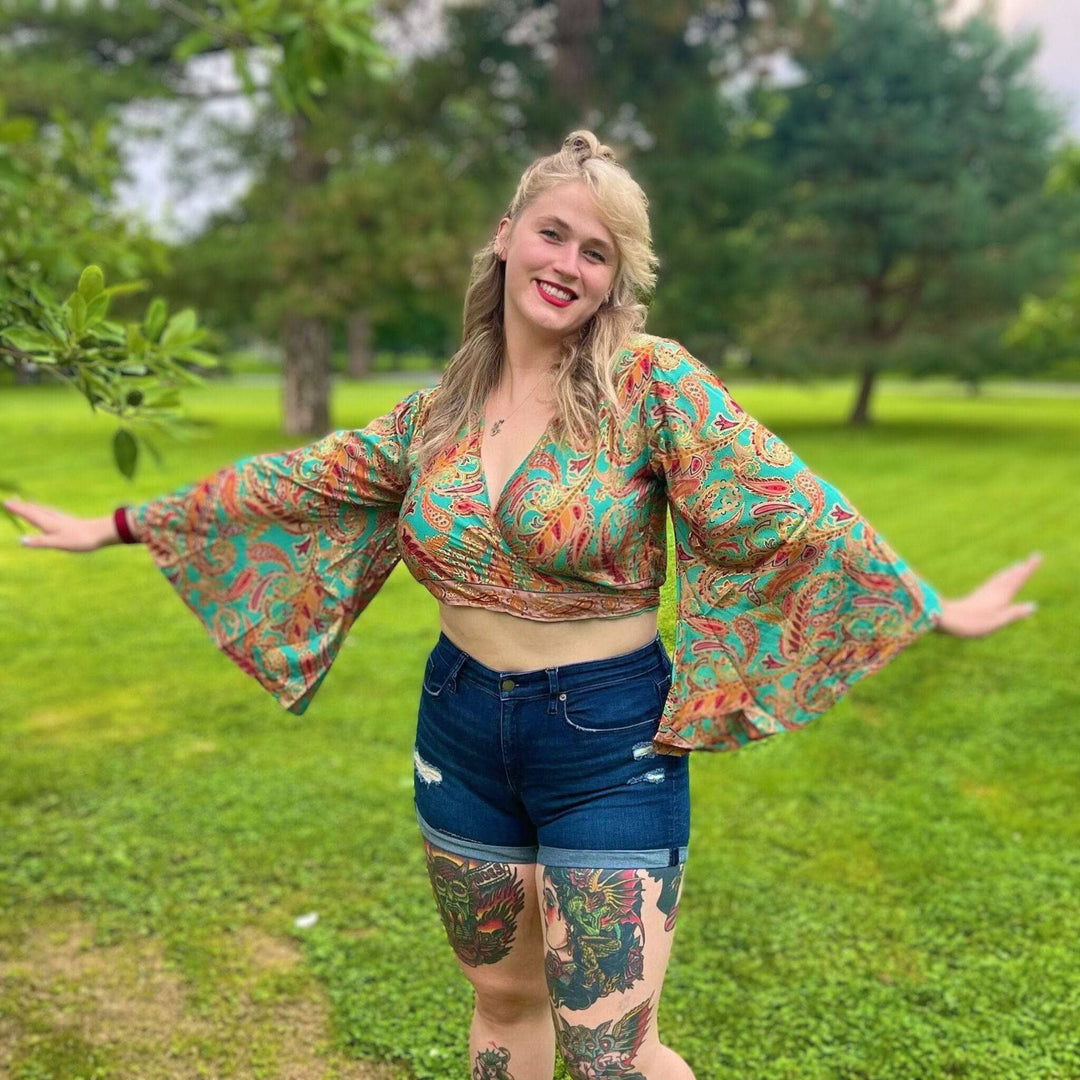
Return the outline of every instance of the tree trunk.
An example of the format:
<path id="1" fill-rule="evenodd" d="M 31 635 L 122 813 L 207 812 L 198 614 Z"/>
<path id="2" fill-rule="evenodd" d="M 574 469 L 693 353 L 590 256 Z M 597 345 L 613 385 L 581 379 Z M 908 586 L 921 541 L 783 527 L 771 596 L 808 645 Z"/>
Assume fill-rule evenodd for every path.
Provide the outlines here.
<path id="1" fill-rule="evenodd" d="M 283 317 L 284 350 L 283 427 L 287 435 L 322 435 L 329 429 L 330 345 L 329 331 L 322 319 L 289 311 Z M 302 188 L 320 182 L 328 172 L 325 161 L 311 150 L 308 139 L 310 121 L 301 113 L 291 119 L 291 146 L 293 153 L 289 163 L 288 174 L 293 194 L 285 209 L 285 217 L 292 225 L 299 221 L 298 201 Z"/>
<path id="2" fill-rule="evenodd" d="M 595 77 L 594 46 L 601 22 L 602 0 L 558 0 L 555 35 L 556 57 L 552 78 L 555 93 L 573 108 L 579 118 L 584 119 L 588 108 L 592 103 L 592 89 Z"/>
<path id="3" fill-rule="evenodd" d="M 372 365 L 372 331 L 371 320 L 365 312 L 357 311 L 348 316 L 346 326 L 348 359 L 347 368 L 349 377 L 355 379 L 364 379 L 370 374 Z"/>
<path id="4" fill-rule="evenodd" d="M 872 366 L 868 365 L 862 369 L 859 389 L 855 405 L 849 420 L 850 426 L 865 426 L 870 422 L 869 408 L 877 372 Z"/>
<path id="5" fill-rule="evenodd" d="M 285 317 L 283 330 L 286 356 L 283 385 L 284 429 L 287 435 L 323 435 L 330 429 L 329 408 L 330 336 L 325 322 L 318 318 L 290 314 Z"/>

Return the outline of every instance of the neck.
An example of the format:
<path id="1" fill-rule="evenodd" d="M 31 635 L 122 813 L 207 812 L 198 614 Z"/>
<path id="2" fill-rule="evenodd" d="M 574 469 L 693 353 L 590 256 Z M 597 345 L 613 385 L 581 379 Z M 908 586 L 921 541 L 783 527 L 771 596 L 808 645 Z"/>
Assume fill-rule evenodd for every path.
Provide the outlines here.
<path id="1" fill-rule="evenodd" d="M 557 366 L 560 356 L 560 343 L 558 339 L 537 340 L 533 335 L 522 333 L 522 328 L 506 325 L 504 333 L 504 361 L 501 382 L 518 390 L 533 385 L 544 373 L 552 370 Z"/>

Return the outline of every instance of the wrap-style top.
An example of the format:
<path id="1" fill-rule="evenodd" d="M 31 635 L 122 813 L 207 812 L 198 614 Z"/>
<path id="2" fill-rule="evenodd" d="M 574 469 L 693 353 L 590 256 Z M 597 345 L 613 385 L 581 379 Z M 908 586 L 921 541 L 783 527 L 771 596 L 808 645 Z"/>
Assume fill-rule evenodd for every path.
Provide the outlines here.
<path id="1" fill-rule="evenodd" d="M 667 567 L 667 516 L 673 522 L 677 604 L 673 680 L 656 740 L 657 748 L 727 750 L 806 723 L 830 707 L 854 682 L 884 665 L 940 618 L 940 601 L 834 486 L 812 473 L 784 443 L 735 403 L 720 380 L 675 341 L 642 334 L 631 337 L 616 360 L 617 401 L 600 403 L 594 446 L 573 447 L 554 421 L 510 477 L 494 506 L 488 497 L 480 455 L 484 419 L 477 414 L 422 468 L 416 454 L 436 387 L 419 389 L 361 429 L 337 431 L 304 448 L 252 456 L 186 488 L 136 507 L 129 513 L 129 526 L 221 649 L 295 714 L 305 712 L 348 631 L 400 558 L 431 595 L 447 604 L 479 606 L 533 620 L 621 617 L 656 608 Z"/>

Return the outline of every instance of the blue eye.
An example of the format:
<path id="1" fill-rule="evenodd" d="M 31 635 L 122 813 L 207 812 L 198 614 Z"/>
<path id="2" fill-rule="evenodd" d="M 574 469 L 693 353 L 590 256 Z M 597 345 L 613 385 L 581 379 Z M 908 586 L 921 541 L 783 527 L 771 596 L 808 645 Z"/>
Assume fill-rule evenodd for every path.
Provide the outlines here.
<path id="1" fill-rule="evenodd" d="M 541 235 L 550 236 L 558 239 L 558 233 L 553 229 L 549 228 L 545 228 L 540 230 Z"/>
<path id="2" fill-rule="evenodd" d="M 585 252 L 589 257 L 601 263 L 606 262 L 605 256 L 601 252 L 593 250 Z"/>

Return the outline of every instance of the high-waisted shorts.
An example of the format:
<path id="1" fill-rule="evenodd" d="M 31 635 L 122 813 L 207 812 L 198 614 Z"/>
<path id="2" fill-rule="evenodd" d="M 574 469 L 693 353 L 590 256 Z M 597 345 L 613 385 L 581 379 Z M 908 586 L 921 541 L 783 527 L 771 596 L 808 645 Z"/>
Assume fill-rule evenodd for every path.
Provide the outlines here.
<path id="1" fill-rule="evenodd" d="M 441 634 L 425 665 L 414 757 L 415 806 L 422 833 L 433 845 L 461 856 L 488 861 L 599 868 L 653 868 L 677 865 L 686 860 L 689 831 L 689 756 L 656 755 L 652 746 L 671 681 L 672 663 L 659 637 L 639 649 L 611 658 L 524 672 L 495 671 L 478 662 Z"/>

